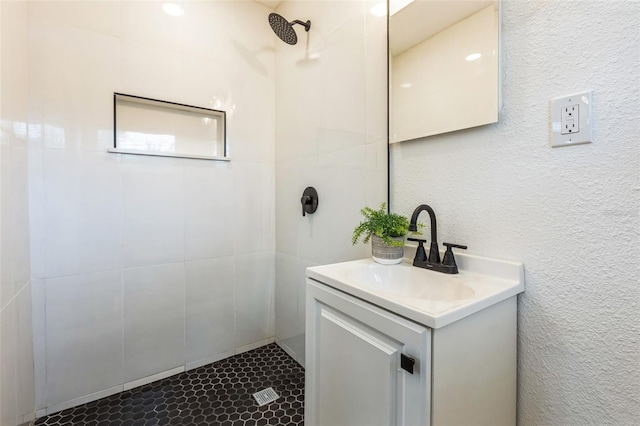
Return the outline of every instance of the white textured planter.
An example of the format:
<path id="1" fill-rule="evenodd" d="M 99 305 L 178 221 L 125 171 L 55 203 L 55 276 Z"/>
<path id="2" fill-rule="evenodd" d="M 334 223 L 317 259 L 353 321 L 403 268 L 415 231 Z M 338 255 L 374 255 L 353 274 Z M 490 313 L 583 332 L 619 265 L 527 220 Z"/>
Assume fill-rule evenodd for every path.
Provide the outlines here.
<path id="1" fill-rule="evenodd" d="M 372 250 L 372 258 L 378 263 L 388 265 L 397 264 L 402 263 L 404 251 L 404 245 L 397 247 L 388 245 L 379 237 L 373 234 L 371 238 Z M 400 241 L 404 243 L 404 237 L 393 237 L 392 239 L 396 241 Z"/>

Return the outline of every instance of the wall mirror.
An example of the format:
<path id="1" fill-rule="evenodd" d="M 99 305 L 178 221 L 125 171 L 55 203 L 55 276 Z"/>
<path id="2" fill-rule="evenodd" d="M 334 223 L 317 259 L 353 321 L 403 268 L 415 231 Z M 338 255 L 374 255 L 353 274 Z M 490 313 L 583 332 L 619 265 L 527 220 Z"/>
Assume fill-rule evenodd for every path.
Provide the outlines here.
<path id="1" fill-rule="evenodd" d="M 405 141 L 497 122 L 501 103 L 500 40 L 500 0 L 389 0 L 389 86 L 390 143 Z"/>
<path id="2" fill-rule="evenodd" d="M 141 97 L 114 93 L 114 147 L 109 152 L 120 153 L 229 161 L 226 155 L 225 132 L 225 112 L 216 110 Z"/>

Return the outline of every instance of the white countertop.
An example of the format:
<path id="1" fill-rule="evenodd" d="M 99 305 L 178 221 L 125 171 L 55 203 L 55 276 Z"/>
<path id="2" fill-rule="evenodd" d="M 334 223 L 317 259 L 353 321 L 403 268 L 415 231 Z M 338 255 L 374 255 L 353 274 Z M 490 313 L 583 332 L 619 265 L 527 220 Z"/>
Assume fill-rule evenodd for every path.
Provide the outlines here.
<path id="1" fill-rule="evenodd" d="M 460 273 L 451 275 L 416 267 L 406 262 L 396 265 L 382 265 L 375 263 L 371 258 L 307 268 L 306 277 L 325 284 L 414 321 L 432 328 L 441 328 L 499 302 L 524 292 L 524 269 L 521 263 L 485 258 L 477 256 L 457 253 L 456 258 Z"/>

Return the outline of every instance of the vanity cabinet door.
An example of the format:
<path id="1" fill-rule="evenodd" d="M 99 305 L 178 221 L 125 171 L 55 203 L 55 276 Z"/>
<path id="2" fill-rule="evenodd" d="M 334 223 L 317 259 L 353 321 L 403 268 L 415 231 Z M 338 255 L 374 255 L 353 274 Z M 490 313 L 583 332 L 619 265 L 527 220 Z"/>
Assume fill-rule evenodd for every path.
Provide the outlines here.
<path id="1" fill-rule="evenodd" d="M 430 416 L 430 330 L 424 327 L 308 278 L 307 283 L 305 421 L 306 426 L 351 426 L 428 425 Z M 402 368 L 401 359 L 403 354 L 415 360 L 412 373 Z"/>

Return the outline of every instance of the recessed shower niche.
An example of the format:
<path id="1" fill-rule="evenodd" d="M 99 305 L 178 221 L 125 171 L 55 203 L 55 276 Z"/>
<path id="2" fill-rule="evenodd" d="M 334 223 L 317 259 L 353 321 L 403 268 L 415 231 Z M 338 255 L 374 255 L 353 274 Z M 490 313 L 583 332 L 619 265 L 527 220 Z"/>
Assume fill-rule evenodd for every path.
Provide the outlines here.
<path id="1" fill-rule="evenodd" d="M 130 95 L 114 93 L 114 147 L 108 152 L 147 155 L 218 160 L 228 160 L 226 145 L 226 113 L 223 111 Z"/>

